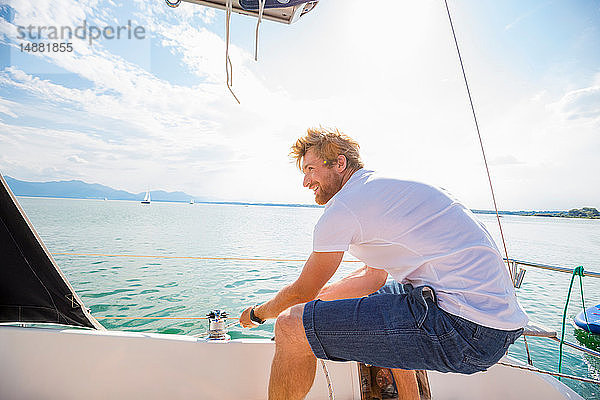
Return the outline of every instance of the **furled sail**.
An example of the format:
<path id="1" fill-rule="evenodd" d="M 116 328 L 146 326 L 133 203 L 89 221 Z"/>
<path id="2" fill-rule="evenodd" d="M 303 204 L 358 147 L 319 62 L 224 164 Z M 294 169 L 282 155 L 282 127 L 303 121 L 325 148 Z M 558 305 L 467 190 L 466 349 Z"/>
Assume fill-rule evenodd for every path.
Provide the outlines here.
<path id="1" fill-rule="evenodd" d="M 22 209 L 2 176 L 0 177 L 0 322 L 50 323 L 104 329 L 87 310 L 51 256 Z"/>

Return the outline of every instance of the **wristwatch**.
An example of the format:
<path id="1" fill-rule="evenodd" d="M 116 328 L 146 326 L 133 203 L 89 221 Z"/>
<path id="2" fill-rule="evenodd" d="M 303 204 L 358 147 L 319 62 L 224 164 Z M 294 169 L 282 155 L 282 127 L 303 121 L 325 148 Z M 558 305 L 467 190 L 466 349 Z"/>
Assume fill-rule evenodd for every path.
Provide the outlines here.
<path id="1" fill-rule="evenodd" d="M 250 311 L 250 317 L 251 321 L 252 321 L 258 324 L 262 324 L 266 321 L 264 320 L 262 320 L 255 315 L 254 310 L 256 306 L 253 306 Z"/>

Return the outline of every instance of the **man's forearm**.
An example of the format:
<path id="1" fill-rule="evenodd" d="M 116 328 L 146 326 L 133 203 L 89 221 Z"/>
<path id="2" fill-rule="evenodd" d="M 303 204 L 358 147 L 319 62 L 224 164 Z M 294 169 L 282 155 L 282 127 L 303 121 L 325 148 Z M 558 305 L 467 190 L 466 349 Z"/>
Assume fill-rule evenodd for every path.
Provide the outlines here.
<path id="1" fill-rule="evenodd" d="M 384 285 L 388 275 L 386 271 L 369 267 L 365 265 L 342 279 L 324 287 L 317 296 L 318 299 L 325 300 L 335 300 L 349 298 L 355 298 L 368 295 L 376 291 Z"/>
<path id="2" fill-rule="evenodd" d="M 280 290 L 272 299 L 258 306 L 254 307 L 254 313 L 255 317 L 264 320 L 277 317 L 283 311 L 297 304 L 305 303 L 315 298 L 320 292 L 326 283 L 333 275 L 339 266 L 345 252 L 339 252 L 313 252 L 308 259 L 303 268 L 298 279 Z M 243 311 L 239 322 L 245 327 L 250 327 L 253 323 L 250 318 L 252 306 Z"/>
<path id="3" fill-rule="evenodd" d="M 255 308 L 255 315 L 262 319 L 268 319 L 277 317 L 282 312 L 288 308 L 298 304 L 307 302 L 314 299 L 315 295 L 300 294 L 293 282 L 292 284 L 288 285 L 283 288 L 270 300 Z"/>
<path id="4" fill-rule="evenodd" d="M 354 298 L 368 295 L 376 291 L 385 284 L 387 277 L 387 272 L 379 269 L 371 268 L 365 265 L 339 281 L 324 286 L 318 294 L 303 293 L 295 286 L 296 282 L 286 286 L 279 291 L 275 297 L 255 308 L 255 315 L 262 319 L 276 318 L 279 314 L 288 308 L 301 303 L 305 303 L 316 298 L 323 300 L 335 300 L 347 298 Z"/>

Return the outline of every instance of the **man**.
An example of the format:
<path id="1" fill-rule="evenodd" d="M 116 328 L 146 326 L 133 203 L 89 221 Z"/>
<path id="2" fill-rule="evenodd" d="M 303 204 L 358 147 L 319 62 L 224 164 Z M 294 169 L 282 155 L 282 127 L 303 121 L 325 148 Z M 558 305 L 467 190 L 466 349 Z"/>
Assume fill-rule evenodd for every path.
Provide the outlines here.
<path id="1" fill-rule="evenodd" d="M 241 326 L 253 327 L 267 319 L 277 318 L 275 328 L 276 348 L 269 385 L 269 399 L 302 399 L 312 387 L 316 369 L 316 358 L 335 360 L 354 360 L 378 366 L 411 370 L 420 369 L 471 374 L 483 370 L 496 363 L 521 333 L 528 319 L 517 303 L 513 286 L 499 251 L 489 233 L 467 208 L 442 191 L 422 183 L 382 178 L 363 168 L 358 143 L 336 130 L 309 129 L 307 135 L 297 140 L 290 154 L 304 174 L 304 186 L 314 191 L 316 203 L 325 205 L 324 212 L 314 229 L 313 251 L 296 281 L 280 290 L 274 298 L 260 305 L 247 308 L 240 317 Z M 339 266 L 345 251 L 364 262 L 364 266 L 338 282 L 325 286 Z M 393 279 L 386 284 L 389 274 Z"/>

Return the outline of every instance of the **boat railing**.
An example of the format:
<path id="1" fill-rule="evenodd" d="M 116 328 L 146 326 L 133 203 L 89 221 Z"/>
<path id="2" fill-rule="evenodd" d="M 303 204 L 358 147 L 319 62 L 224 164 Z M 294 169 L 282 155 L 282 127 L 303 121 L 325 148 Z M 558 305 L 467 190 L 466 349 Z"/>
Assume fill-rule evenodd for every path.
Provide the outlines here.
<path id="1" fill-rule="evenodd" d="M 559 343 L 561 341 L 556 331 L 553 331 L 543 326 L 534 323 L 530 323 L 525 327 L 523 335 L 530 337 L 540 337 L 547 338 Z M 600 352 L 596 351 L 580 345 L 567 341 L 563 341 L 564 345 L 578 350 L 583 352 L 600 358 Z"/>
<path id="2" fill-rule="evenodd" d="M 521 267 L 529 267 L 558 272 L 564 273 L 573 274 L 575 270 L 575 268 L 556 266 L 525 261 L 513 259 L 508 259 L 504 258 L 504 261 L 507 262 L 510 269 L 512 273 L 513 278 L 513 282 L 516 288 L 520 287 L 524 277 L 526 269 L 524 268 L 518 268 Z M 589 271 L 583 270 L 583 276 L 587 276 L 595 278 L 600 278 L 600 272 Z"/>
<path id="3" fill-rule="evenodd" d="M 600 273 L 592 271 L 587 271 L 580 267 L 574 268 L 537 263 L 514 259 L 505 259 L 504 260 L 507 264 L 513 278 L 513 283 L 516 288 L 520 288 L 524 279 L 525 274 L 528 267 L 574 275 L 578 275 L 585 277 L 600 278 Z M 600 352 L 588 348 L 568 341 L 558 336 L 557 332 L 537 324 L 530 322 L 524 329 L 523 335 L 527 357 L 527 362 L 529 366 L 533 367 L 533 363 L 530 354 L 527 342 L 526 337 L 543 337 L 590 355 L 600 358 Z M 599 384 L 598 380 L 571 376 L 559 373 L 553 373 L 535 368 L 526 367 L 504 363 L 501 364 L 512 367 L 529 369 L 533 371 L 553 375 L 592 383 Z"/>

